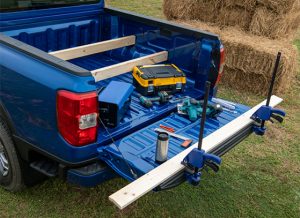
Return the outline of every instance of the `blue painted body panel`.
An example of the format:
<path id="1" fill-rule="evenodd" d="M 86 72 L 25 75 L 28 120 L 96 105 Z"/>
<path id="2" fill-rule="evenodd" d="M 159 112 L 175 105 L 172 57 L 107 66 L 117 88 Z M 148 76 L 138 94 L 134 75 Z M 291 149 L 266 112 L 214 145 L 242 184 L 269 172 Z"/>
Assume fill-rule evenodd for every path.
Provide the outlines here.
<path id="1" fill-rule="evenodd" d="M 189 36 L 176 32 L 169 31 L 167 35 L 158 27 L 144 24 L 139 22 L 108 14 L 103 9 L 103 1 L 98 4 L 40 10 L 25 11 L 1 14 L 0 32 L 47 52 L 59 50 L 130 35 L 136 35 L 136 45 L 76 59 L 69 61 L 88 70 L 92 70 L 162 51 L 169 51 L 168 62 L 175 64 L 185 72 L 188 78 L 186 89 L 184 94 L 199 99 L 203 96 L 204 83 L 210 72 L 210 66 L 219 62 L 211 57 L 211 51 L 218 50 L 221 46 L 219 39 L 214 40 Z M 8 46 L 0 43 L 0 77 L 1 87 L 0 91 L 1 103 L 7 111 L 16 131 L 16 135 L 46 152 L 58 158 L 73 164 L 78 163 L 101 156 L 102 160 L 107 160 L 106 155 L 113 157 L 112 162 L 106 162 L 124 177 L 131 180 L 131 176 L 126 170 L 125 165 L 118 151 L 114 146 L 110 137 L 103 128 L 99 128 L 97 142 L 83 147 L 74 147 L 68 144 L 60 135 L 57 128 L 56 113 L 56 92 L 62 89 L 80 93 L 94 91 L 106 86 L 111 80 L 132 83 L 131 72 L 117 77 L 96 83 L 92 76 L 80 76 L 67 73 L 51 65 L 41 61 Z M 136 92 L 134 91 L 130 108 L 118 127 L 110 130 L 110 134 L 116 141 L 128 160 L 140 176 L 157 166 L 153 158 L 156 136 L 152 130 L 161 123 L 176 128 L 178 133 L 185 135 L 197 140 L 199 128 L 199 121 L 192 123 L 187 119 L 176 115 L 176 104 L 169 104 L 163 105 L 155 104 L 153 108 L 148 109 L 141 106 Z M 238 114 L 230 114 L 224 111 L 217 120 L 208 119 L 205 134 L 207 135 L 213 132 L 247 110 L 246 106 L 238 105 Z M 170 158 L 183 150 L 175 139 L 171 139 L 169 157 Z M 76 179 L 76 175 L 72 172 L 69 176 Z"/>

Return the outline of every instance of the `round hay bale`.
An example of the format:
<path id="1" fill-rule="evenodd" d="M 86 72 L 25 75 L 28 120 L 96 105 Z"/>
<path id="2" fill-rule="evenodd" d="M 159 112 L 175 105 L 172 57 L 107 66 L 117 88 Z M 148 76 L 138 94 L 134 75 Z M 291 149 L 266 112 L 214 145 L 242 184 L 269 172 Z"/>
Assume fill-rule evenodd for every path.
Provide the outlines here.
<path id="1" fill-rule="evenodd" d="M 285 37 L 292 38 L 295 34 L 297 31 L 300 25 L 300 11 L 283 15 L 279 15 L 270 10 L 265 7 L 258 7 L 255 12 L 250 25 L 249 30 L 251 33 L 256 35 L 270 37 L 268 38 L 276 39 Z"/>

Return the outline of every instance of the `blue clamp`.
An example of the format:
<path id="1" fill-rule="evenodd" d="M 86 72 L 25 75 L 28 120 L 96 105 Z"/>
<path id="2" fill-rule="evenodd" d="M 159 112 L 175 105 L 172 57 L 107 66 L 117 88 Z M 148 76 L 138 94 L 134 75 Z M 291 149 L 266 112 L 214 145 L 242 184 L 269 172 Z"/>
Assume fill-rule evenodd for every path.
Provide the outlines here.
<path id="1" fill-rule="evenodd" d="M 196 148 L 195 148 L 185 157 L 182 163 L 186 168 L 186 176 L 189 183 L 195 186 L 199 185 L 201 178 L 201 174 L 202 176 L 201 170 L 206 166 L 210 167 L 211 168 L 216 172 L 218 172 L 219 168 L 220 163 L 221 165 L 221 158 L 215 155 L 207 153 L 206 154 L 204 150 L 200 150 Z"/>
<path id="2" fill-rule="evenodd" d="M 262 106 L 253 114 L 251 118 L 255 121 L 261 125 L 255 125 L 253 128 L 254 132 L 258 135 L 262 135 L 261 136 L 265 134 L 266 128 L 264 125 L 266 121 L 270 121 L 273 122 L 272 118 L 276 120 L 280 123 L 282 123 L 286 114 L 283 110 L 277 109 L 272 108 L 274 107 L 268 106 Z"/>

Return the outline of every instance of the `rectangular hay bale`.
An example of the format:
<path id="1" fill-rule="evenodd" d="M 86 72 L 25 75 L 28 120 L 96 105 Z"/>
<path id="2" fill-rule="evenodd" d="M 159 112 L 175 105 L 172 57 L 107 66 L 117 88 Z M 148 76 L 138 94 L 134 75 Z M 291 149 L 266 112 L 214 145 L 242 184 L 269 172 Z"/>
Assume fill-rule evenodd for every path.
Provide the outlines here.
<path id="1" fill-rule="evenodd" d="M 275 13 L 271 10 L 265 7 L 258 7 L 255 11 L 249 29 L 249 31 L 253 34 L 261 36 L 265 36 L 269 38 L 275 39 L 282 38 L 293 38 L 297 31 L 300 25 L 300 10 L 296 12 L 285 14 L 280 15 Z"/>
<path id="2" fill-rule="evenodd" d="M 163 8 L 165 16 L 169 19 L 181 19 L 185 20 L 194 19 L 200 20 L 206 22 L 215 22 L 216 17 L 218 13 L 219 1 L 205 0 L 164 0 L 163 4 Z"/>
<path id="3" fill-rule="evenodd" d="M 293 12 L 296 12 L 300 10 L 300 0 L 257 0 L 257 4 L 265 7 L 271 10 L 275 13 L 280 14 L 285 14 Z"/>
<path id="4" fill-rule="evenodd" d="M 283 93 L 288 89 L 295 77 L 298 68 L 297 49 L 287 41 L 272 40 L 266 38 L 247 34 L 234 28 L 225 28 L 221 29 L 215 26 L 213 26 L 197 21 L 185 21 L 182 23 L 201 29 L 219 34 L 225 47 L 226 66 L 226 70 L 222 79 L 223 83 L 240 90 L 246 90 L 253 93 L 266 95 L 267 90 L 266 88 L 270 82 L 278 51 L 282 51 L 282 56 L 277 79 L 275 85 L 275 93 Z"/>
<path id="5" fill-rule="evenodd" d="M 216 18 L 216 24 L 217 24 L 222 27 L 227 26 L 235 26 L 243 30 L 248 30 L 249 28 L 252 17 L 252 12 L 245 9 L 245 8 L 234 6 L 236 7 L 222 7 L 217 17 Z"/>
<path id="6" fill-rule="evenodd" d="M 249 11 L 253 11 L 255 8 L 257 1 L 258 0 L 222 0 L 224 1 L 220 1 L 222 2 L 222 6 L 225 7 L 233 7 L 237 6 L 247 10 Z"/>

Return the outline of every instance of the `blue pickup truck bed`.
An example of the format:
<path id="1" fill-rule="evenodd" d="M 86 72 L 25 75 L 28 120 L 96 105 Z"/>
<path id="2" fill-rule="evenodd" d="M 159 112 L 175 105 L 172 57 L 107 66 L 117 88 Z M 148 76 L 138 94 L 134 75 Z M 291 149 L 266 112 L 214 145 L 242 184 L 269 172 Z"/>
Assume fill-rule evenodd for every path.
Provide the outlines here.
<path id="1" fill-rule="evenodd" d="M 174 128 L 178 134 L 190 138 L 196 143 L 198 139 L 201 119 L 194 122 L 177 113 L 177 103 L 155 104 L 150 109 L 142 106 L 139 101 L 138 93 L 134 91 L 129 108 L 118 127 L 106 129 L 98 122 L 94 139 L 85 144 L 73 145 L 65 136 L 59 127 L 63 124 L 65 133 L 72 129 L 59 119 L 59 102 L 61 90 L 81 99 L 86 93 L 95 95 L 112 80 L 133 83 L 131 71 L 111 78 L 99 81 L 93 73 L 94 70 L 127 62 L 132 60 L 162 52 L 167 53 L 167 59 L 162 63 L 174 63 L 187 75 L 187 83 L 184 93 L 173 95 L 173 99 L 188 96 L 201 100 L 204 95 L 205 81 L 211 81 L 210 100 L 217 94 L 218 82 L 223 72 L 224 60 L 224 48 L 217 35 L 167 22 L 112 8 L 104 8 L 103 1 L 94 4 L 74 5 L 67 7 L 57 7 L 39 10 L 35 9 L 1 13 L 0 30 L 0 65 L 1 85 L 0 118 L 10 129 L 20 159 L 28 167 L 50 176 L 57 176 L 84 186 L 96 185 L 116 175 L 113 171 L 131 181 L 135 179 L 129 170 L 128 163 L 139 177 L 158 166 L 154 159 L 157 133 L 153 130 L 161 124 Z M 130 36 L 135 36 L 135 44 L 66 61 L 51 55 L 52 52 L 111 40 Z M 235 111 L 225 111 L 215 118 L 209 118 L 206 123 L 204 135 L 207 136 L 249 110 L 247 106 L 236 103 Z M 252 132 L 251 125 L 213 151 L 218 155 L 223 155 Z M 169 159 L 184 150 L 180 145 L 182 141 L 171 137 L 168 155 Z M 78 136 L 81 130 L 76 129 Z M 98 115 L 100 111 L 92 111 Z M 172 186 L 171 182 L 167 187 Z"/>
<path id="2" fill-rule="evenodd" d="M 166 116 L 171 113 L 176 111 L 177 103 L 171 103 L 162 105 L 156 102 L 153 108 L 148 109 L 141 105 L 139 99 L 138 94 L 136 90 L 132 96 L 132 100 L 128 111 L 118 127 L 110 130 L 110 133 L 112 137 L 120 138 L 125 135 L 132 131 L 148 125 Z M 89 70 L 92 70 L 108 66 L 119 63 L 119 61 L 115 60 L 108 56 L 100 54 L 90 56 L 73 60 L 70 61 L 78 66 L 79 66 Z M 116 81 L 120 81 L 129 83 L 133 84 L 132 73 L 129 73 L 116 77 L 102 81 L 97 83 L 97 88 L 106 87 L 112 80 Z M 203 93 L 202 91 L 194 89 L 194 82 L 189 79 L 184 95 L 178 94 L 174 97 L 178 98 L 184 96 L 189 96 L 198 99 L 202 97 Z M 111 143 L 110 137 L 104 129 L 100 127 L 99 131 L 99 135 L 98 139 L 100 144 L 107 144 Z M 121 131 L 122 135 L 119 135 Z"/>
<path id="3" fill-rule="evenodd" d="M 99 154 L 109 151 L 111 160 L 106 162 L 122 176 L 130 181 L 134 180 L 125 162 L 120 160 L 124 159 L 131 164 L 139 176 L 140 176 L 150 171 L 159 165 L 155 161 L 155 155 L 157 135 L 153 129 L 159 128 L 159 125 L 164 125 L 175 129 L 176 133 L 188 138 L 192 139 L 194 143 L 198 141 L 200 126 L 200 120 L 192 122 L 185 116 L 181 116 L 177 114 L 177 103 L 171 103 L 164 105 L 156 104 L 150 109 L 143 107 L 140 103 L 137 92 L 134 92 L 129 109 L 118 127 L 114 129 L 109 129 L 109 134 L 105 128 L 99 128 L 98 144 L 107 146 L 98 148 Z M 211 118 L 207 120 L 205 128 L 205 136 L 209 135 L 247 111 L 249 107 L 237 103 L 233 103 L 236 107 L 235 111 L 224 111 L 216 118 Z M 120 61 L 114 60 L 109 56 L 100 54 L 87 57 L 71 60 L 71 62 L 88 70 L 92 70 L 108 66 L 118 63 Z M 203 98 L 203 91 L 194 89 L 194 81 L 188 80 L 186 89 L 184 93 L 175 95 L 175 99 L 185 96 L 189 96 L 198 99 Z M 169 147 L 168 159 L 170 159 L 184 150 L 181 146 L 182 140 L 171 137 Z M 105 87 L 111 80 L 132 83 L 132 77 L 131 72 L 123 75 L 102 81 L 96 84 L 99 87 Z M 77 183 L 79 181 L 84 185 L 85 181 L 79 179 L 80 175 L 79 170 L 69 171 L 69 179 Z M 246 137 L 252 132 L 251 129 L 247 129 L 238 136 L 238 141 Z M 220 156 L 229 150 L 233 145 L 224 145 L 224 149 L 217 152 Z M 132 133 L 135 129 L 137 131 Z M 88 180 L 86 183 L 90 184 Z"/>

